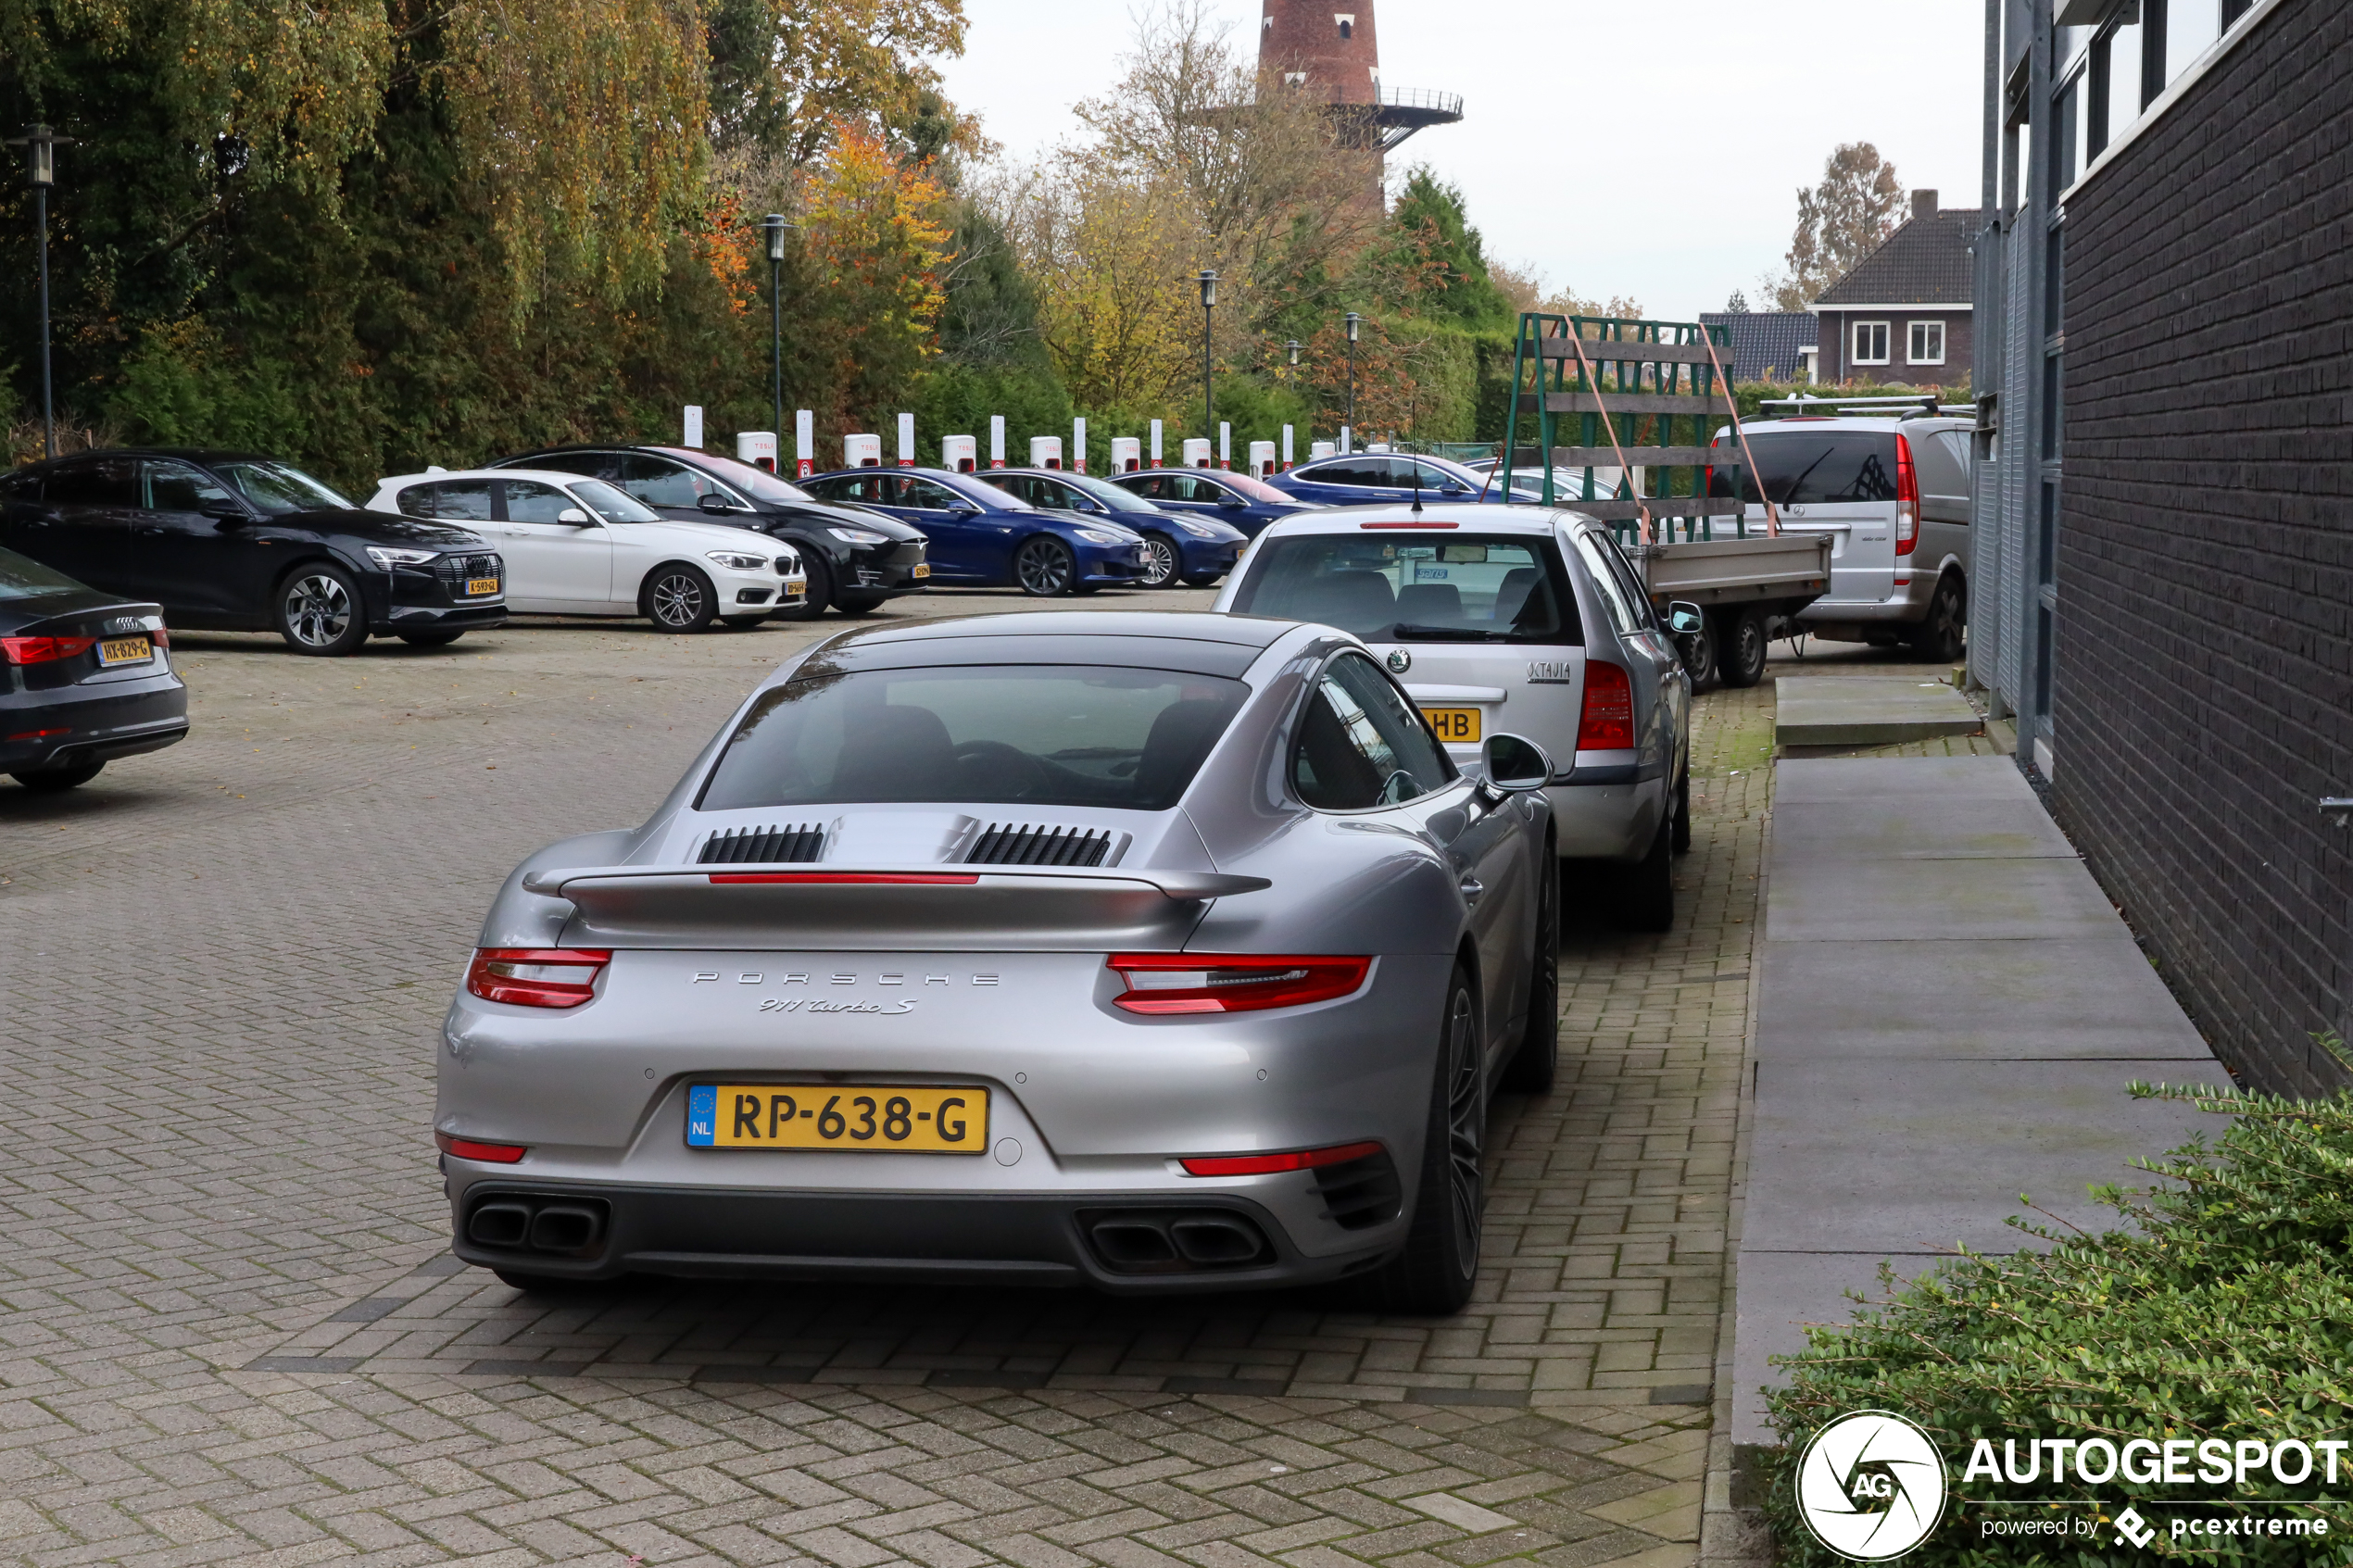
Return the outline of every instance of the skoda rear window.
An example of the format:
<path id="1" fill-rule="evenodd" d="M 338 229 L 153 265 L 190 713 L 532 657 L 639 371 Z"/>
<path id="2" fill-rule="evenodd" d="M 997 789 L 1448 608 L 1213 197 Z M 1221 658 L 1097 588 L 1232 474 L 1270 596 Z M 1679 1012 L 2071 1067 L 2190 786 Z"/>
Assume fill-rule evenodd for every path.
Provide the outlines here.
<path id="1" fill-rule="evenodd" d="M 1378 533 L 1302 534 L 1264 540 L 1231 608 L 1238 613 L 1332 625 L 1369 641 L 1581 643 L 1574 606 L 1554 546 L 1549 538 L 1383 532 Z"/>
<path id="2" fill-rule="evenodd" d="M 1182 672 L 1091 666 L 1035 665 L 910 669 L 820 674 L 763 693 L 731 738 L 698 804 L 703 811 L 891 801 L 1164 809 L 1175 805 L 1249 693 L 1239 681 Z"/>
<path id="3" fill-rule="evenodd" d="M 1890 432 L 1753 432 L 1746 437 L 1766 492 L 1778 506 L 1798 506 L 1894 501 L 1896 497 L 1896 436 Z M 1730 470 L 1718 468 L 1711 482 L 1710 495 L 1728 498 L 1732 495 Z M 1760 503 L 1759 487 L 1743 470 L 1742 495 L 1750 504 Z M 1737 457 L 1737 445 L 1726 438 L 1715 444 Z"/>

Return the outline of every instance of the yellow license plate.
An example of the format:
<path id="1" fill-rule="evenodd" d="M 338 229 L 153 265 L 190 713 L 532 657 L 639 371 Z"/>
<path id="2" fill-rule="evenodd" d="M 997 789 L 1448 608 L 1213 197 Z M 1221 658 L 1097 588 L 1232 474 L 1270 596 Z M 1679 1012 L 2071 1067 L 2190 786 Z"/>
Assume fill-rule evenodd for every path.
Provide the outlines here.
<path id="1" fill-rule="evenodd" d="M 916 580 L 926 579 L 931 573 L 931 568 L 929 562 L 918 562 L 912 569 L 911 574 L 912 578 Z"/>
<path id="2" fill-rule="evenodd" d="M 466 588 L 467 595 L 473 596 L 494 595 L 498 594 L 500 587 L 500 581 L 495 577 L 469 580 Z"/>
<path id="3" fill-rule="evenodd" d="M 132 662 L 146 661 L 152 659 L 154 650 L 150 638 L 142 635 L 104 641 L 99 644 L 99 657 L 102 667 Z"/>
<path id="4" fill-rule="evenodd" d="M 977 1154 L 988 1148 L 988 1090 L 975 1087 L 707 1084 L 689 1086 L 686 1144 L 698 1148 L 849 1150 Z"/>
<path id="5" fill-rule="evenodd" d="M 1428 708 L 1421 710 L 1438 738 L 1446 744 L 1477 744 L 1482 740 L 1481 710 L 1475 708 Z"/>

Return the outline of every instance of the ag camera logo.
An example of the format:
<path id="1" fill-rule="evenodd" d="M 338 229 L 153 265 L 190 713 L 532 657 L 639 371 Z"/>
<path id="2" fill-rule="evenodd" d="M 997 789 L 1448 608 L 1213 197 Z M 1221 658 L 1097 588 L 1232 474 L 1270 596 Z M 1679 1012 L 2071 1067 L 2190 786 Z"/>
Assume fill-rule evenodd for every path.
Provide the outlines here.
<path id="1" fill-rule="evenodd" d="M 1796 1486 L 1798 1509 L 1808 1528 L 1826 1548 L 1854 1562 L 1885 1562 L 1901 1556 L 1924 1541 L 1939 1523 L 1948 1491 L 1944 1460 L 1924 1430 L 1907 1418 L 1884 1411 L 1863 1411 L 1841 1416 L 1817 1432 L 1801 1458 Z"/>

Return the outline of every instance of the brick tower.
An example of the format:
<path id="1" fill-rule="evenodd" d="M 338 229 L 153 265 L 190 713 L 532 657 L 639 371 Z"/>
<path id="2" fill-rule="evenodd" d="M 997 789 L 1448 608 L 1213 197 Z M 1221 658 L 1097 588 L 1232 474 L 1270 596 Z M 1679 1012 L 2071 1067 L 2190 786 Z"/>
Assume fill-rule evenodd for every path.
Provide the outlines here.
<path id="1" fill-rule="evenodd" d="M 1260 71 L 1290 90 L 1307 93 L 1333 106 L 1334 116 L 1351 144 L 1384 155 L 1427 126 L 1457 122 L 1464 117 L 1459 94 L 1427 90 L 1390 88 L 1381 82 L 1373 0 L 1263 0 Z M 1371 196 L 1377 207 L 1381 186 L 1377 168 Z"/>

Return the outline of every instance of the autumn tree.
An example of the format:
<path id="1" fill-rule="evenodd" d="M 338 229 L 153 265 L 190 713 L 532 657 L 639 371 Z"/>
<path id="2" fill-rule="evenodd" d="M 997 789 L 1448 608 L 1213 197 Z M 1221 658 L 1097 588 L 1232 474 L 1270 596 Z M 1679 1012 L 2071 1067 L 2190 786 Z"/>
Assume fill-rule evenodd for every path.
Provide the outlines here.
<path id="1" fill-rule="evenodd" d="M 1822 180 L 1811 190 L 1797 191 L 1798 218 L 1782 271 L 1765 280 L 1764 288 L 1779 310 L 1801 310 L 1886 239 L 1900 223 L 1906 194 L 1894 169 L 1869 142 L 1840 144 L 1826 160 Z"/>

